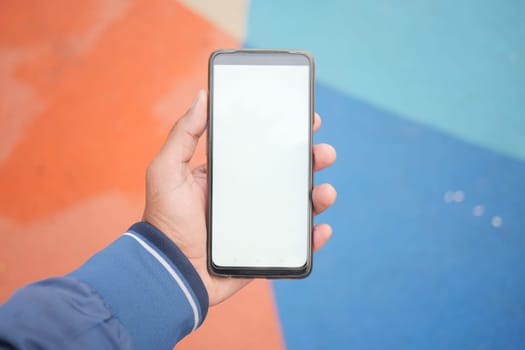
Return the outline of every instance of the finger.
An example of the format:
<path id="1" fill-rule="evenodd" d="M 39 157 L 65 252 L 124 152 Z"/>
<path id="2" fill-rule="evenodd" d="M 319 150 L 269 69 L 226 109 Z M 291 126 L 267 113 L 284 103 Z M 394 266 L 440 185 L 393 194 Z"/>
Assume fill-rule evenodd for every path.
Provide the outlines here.
<path id="1" fill-rule="evenodd" d="M 314 162 L 313 167 L 315 172 L 323 169 L 331 165 L 335 162 L 336 158 L 336 152 L 333 146 L 326 144 L 317 144 L 313 146 L 313 158 Z"/>
<path id="2" fill-rule="evenodd" d="M 314 213 L 316 215 L 320 214 L 334 203 L 337 195 L 337 193 L 333 186 L 329 184 L 320 184 L 322 185 L 315 186 L 312 193 L 312 197 Z"/>
<path id="3" fill-rule="evenodd" d="M 204 133 L 206 126 L 206 92 L 200 89 L 191 107 L 176 123 L 170 132 L 160 154 L 168 155 L 169 158 L 174 160 L 179 163 L 188 163 L 191 159 L 200 136 Z"/>
<path id="4" fill-rule="evenodd" d="M 314 117 L 313 130 L 314 132 L 318 130 L 320 127 L 322 123 L 322 121 L 319 114 L 315 112 Z"/>
<path id="5" fill-rule="evenodd" d="M 326 224 L 319 224 L 314 227 L 313 234 L 313 251 L 317 251 L 323 247 L 331 237 L 333 232 L 332 228 L 330 225 Z"/>

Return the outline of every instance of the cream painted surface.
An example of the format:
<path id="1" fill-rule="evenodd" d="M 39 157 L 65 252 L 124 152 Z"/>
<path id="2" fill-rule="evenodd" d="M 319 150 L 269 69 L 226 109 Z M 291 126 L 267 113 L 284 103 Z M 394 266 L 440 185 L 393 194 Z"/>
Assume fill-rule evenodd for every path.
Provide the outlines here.
<path id="1" fill-rule="evenodd" d="M 180 0 L 180 2 L 193 10 L 212 22 L 224 31 L 240 41 L 243 42 L 246 36 L 246 20 L 249 1 L 247 0 L 224 0 L 220 1 L 214 0 Z"/>

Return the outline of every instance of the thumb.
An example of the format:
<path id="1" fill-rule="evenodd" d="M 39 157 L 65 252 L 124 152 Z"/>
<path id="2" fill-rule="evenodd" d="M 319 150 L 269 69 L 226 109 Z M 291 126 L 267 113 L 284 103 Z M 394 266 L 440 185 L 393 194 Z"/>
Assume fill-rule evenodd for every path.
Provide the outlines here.
<path id="1" fill-rule="evenodd" d="M 198 141 L 200 137 L 206 129 L 207 117 L 206 91 L 200 89 L 190 109 L 177 121 L 171 130 L 160 153 L 179 163 L 188 163 L 191 159 L 194 153 Z"/>

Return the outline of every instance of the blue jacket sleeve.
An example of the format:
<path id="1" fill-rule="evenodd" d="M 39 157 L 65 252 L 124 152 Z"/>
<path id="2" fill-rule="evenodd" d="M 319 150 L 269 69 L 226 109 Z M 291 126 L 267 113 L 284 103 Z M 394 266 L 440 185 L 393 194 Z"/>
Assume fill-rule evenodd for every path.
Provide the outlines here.
<path id="1" fill-rule="evenodd" d="M 122 236 L 106 248 L 96 254 L 77 270 L 64 277 L 47 279 L 21 288 L 0 308 L 0 349 L 172 349 L 177 342 L 200 325 L 206 316 L 208 305 L 208 296 L 204 285 L 192 265 L 180 250 L 162 233 L 149 224 L 143 222 L 134 225 Z"/>

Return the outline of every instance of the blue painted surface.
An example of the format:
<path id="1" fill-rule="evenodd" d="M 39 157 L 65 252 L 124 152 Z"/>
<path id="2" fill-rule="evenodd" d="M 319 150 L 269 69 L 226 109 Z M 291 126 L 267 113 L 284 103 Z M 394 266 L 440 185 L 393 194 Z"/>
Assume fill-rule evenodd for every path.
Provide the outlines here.
<path id="1" fill-rule="evenodd" d="M 315 256 L 313 275 L 303 281 L 276 281 L 274 286 L 286 343 L 289 349 L 525 349 L 525 164 L 471 145 L 422 125 L 374 107 L 319 84 L 317 88 L 317 109 L 323 117 L 323 126 L 316 137 L 318 142 L 329 141 L 338 149 L 338 160 L 335 166 L 319 174 L 315 182 L 331 182 L 338 188 L 337 204 L 317 220 L 334 224 L 334 236 L 325 249 Z M 450 190 L 462 190 L 466 194 L 463 203 L 445 203 L 444 194 Z M 504 223 L 499 229 L 491 226 L 491 217 L 500 215 Z M 486 208 L 482 217 L 474 217 L 472 208 L 481 204 Z"/>
<path id="2" fill-rule="evenodd" d="M 250 2 L 247 43 L 260 47 L 288 47 L 309 49 L 316 57 L 318 78 L 330 86 L 415 121 L 421 122 L 476 144 L 525 160 L 525 2 L 518 0 L 495 0 L 459 1 L 453 0 L 425 1 L 335 0 L 331 1 L 291 0 L 277 2 L 254 0 Z"/>

